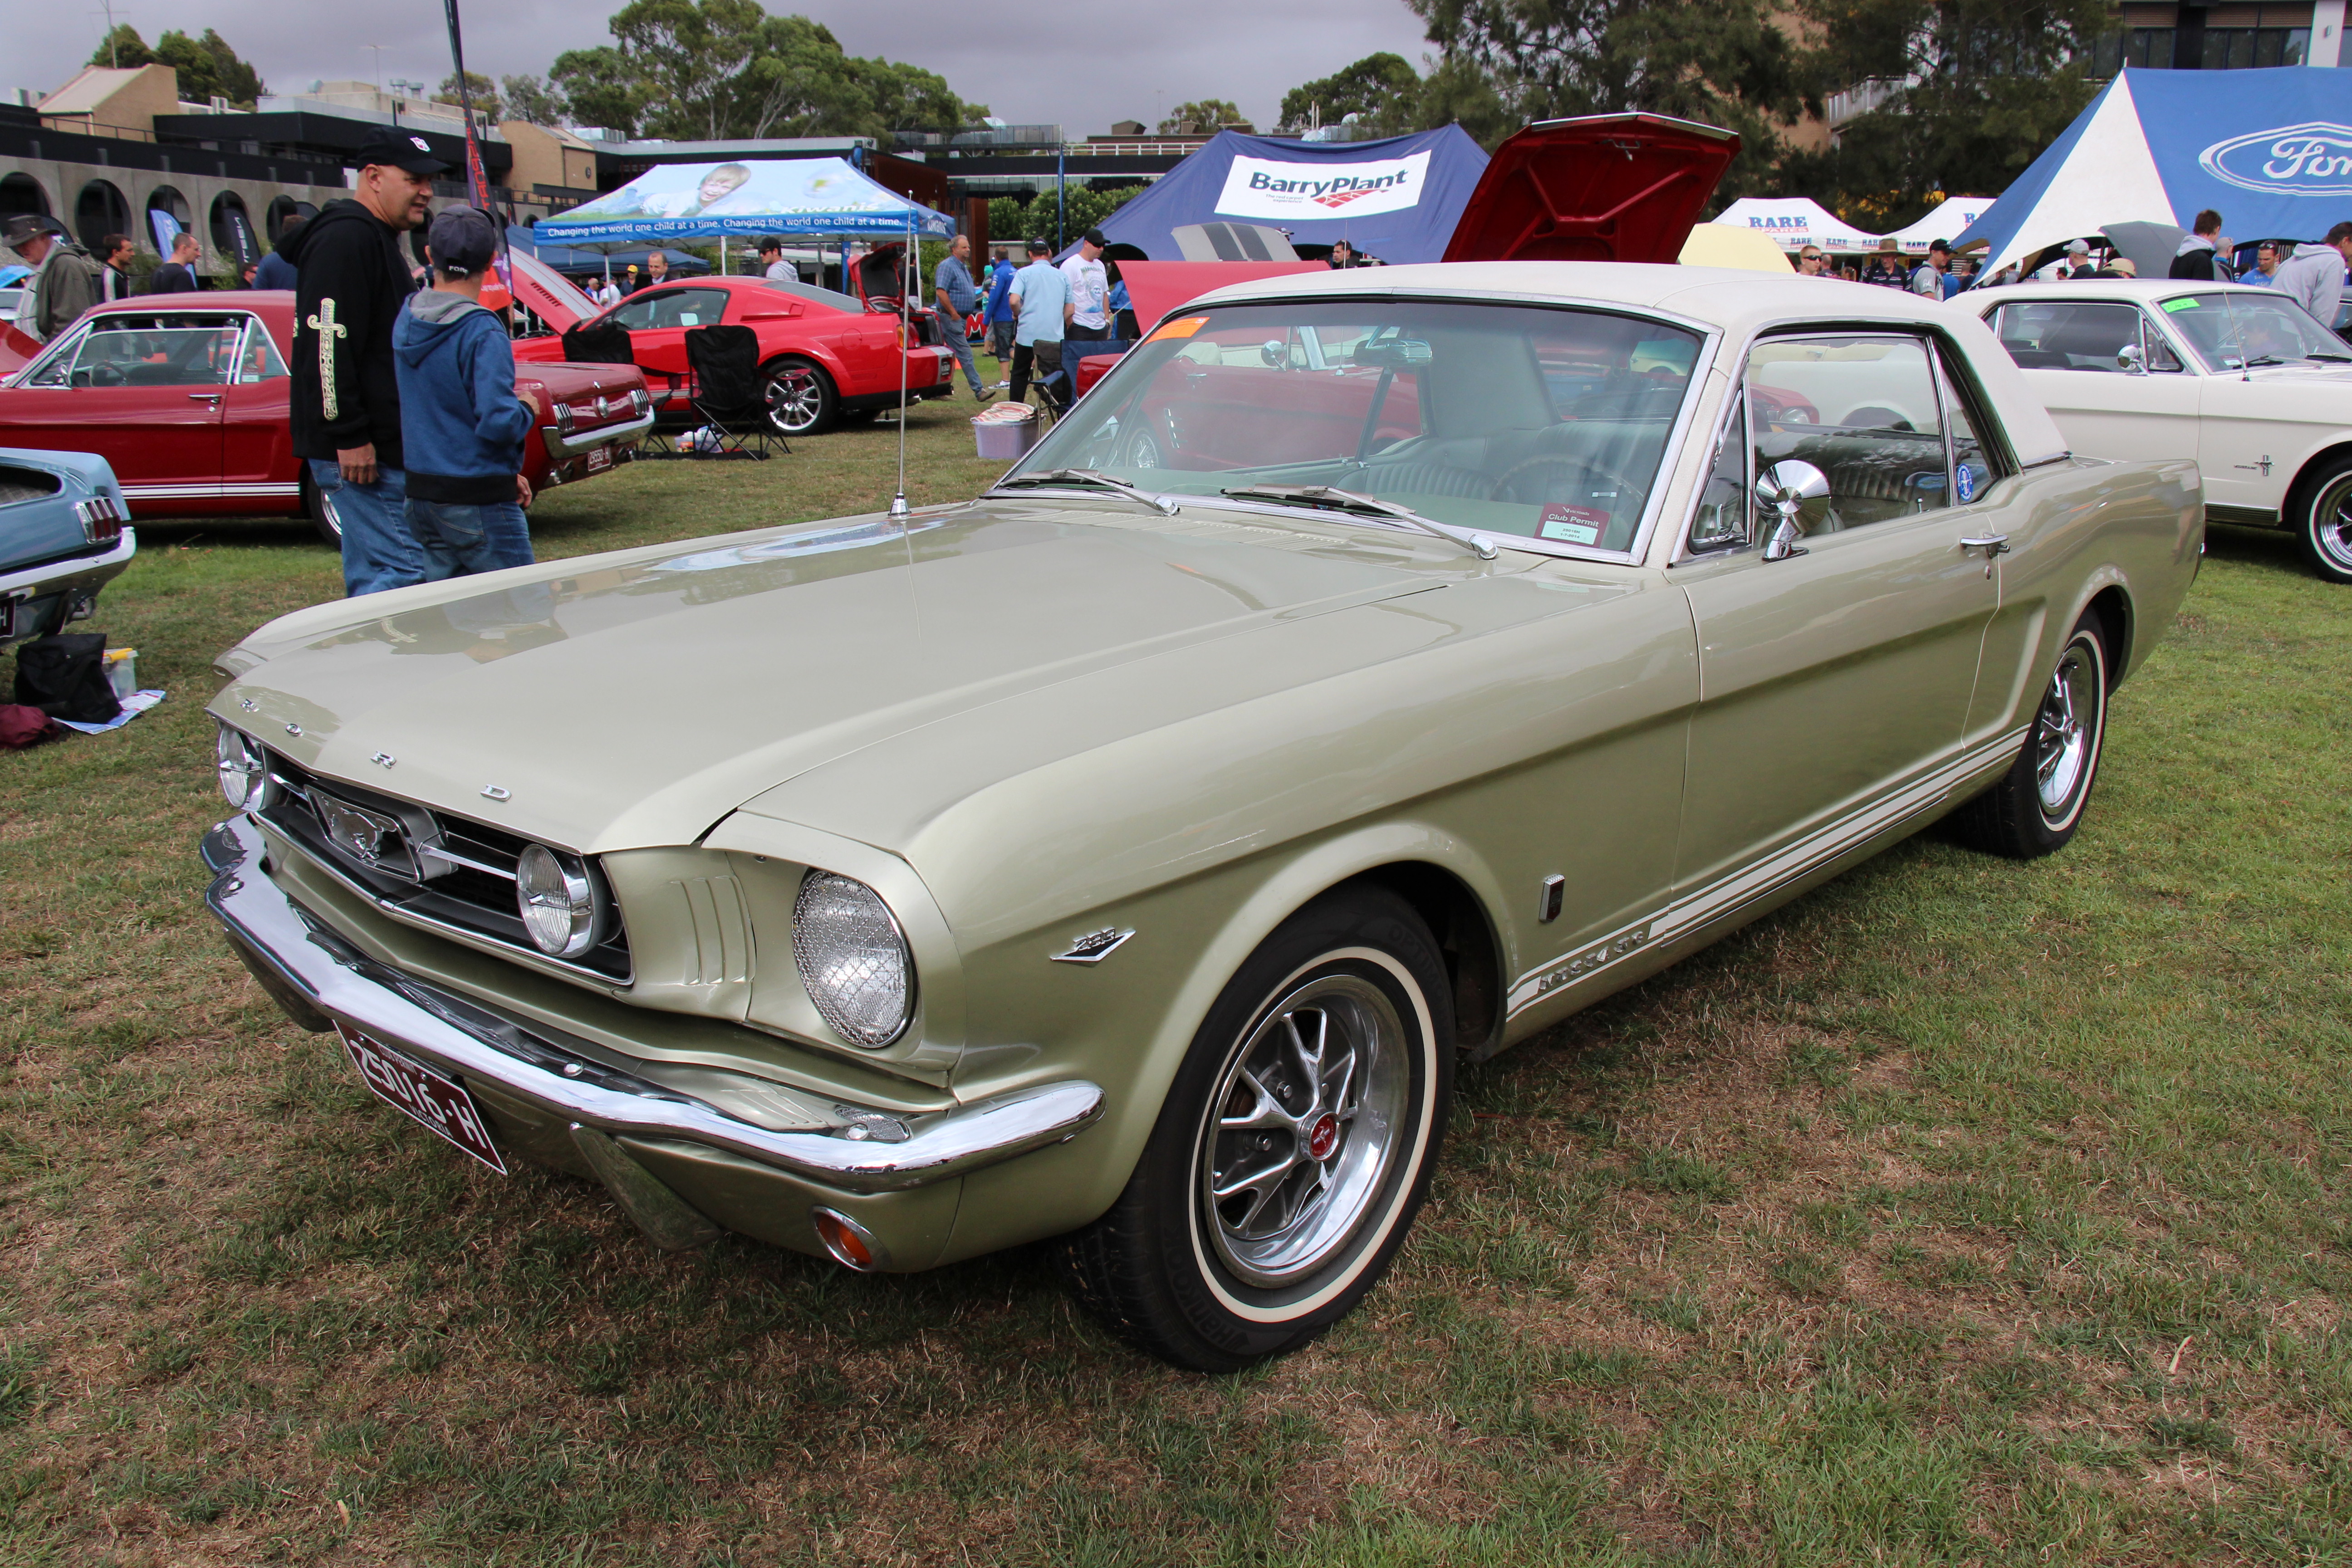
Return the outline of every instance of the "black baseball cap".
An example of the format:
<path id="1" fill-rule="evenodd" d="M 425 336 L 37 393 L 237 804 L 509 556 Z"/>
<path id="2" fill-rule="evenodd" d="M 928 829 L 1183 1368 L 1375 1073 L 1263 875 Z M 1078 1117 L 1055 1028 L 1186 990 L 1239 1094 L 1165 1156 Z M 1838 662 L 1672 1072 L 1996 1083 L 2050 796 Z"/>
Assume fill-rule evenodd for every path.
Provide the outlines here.
<path id="1" fill-rule="evenodd" d="M 464 205 L 446 208 L 433 217 L 427 235 L 427 243 L 435 268 L 447 277 L 473 276 L 486 270 L 496 252 L 497 234 L 490 218 L 479 210 Z"/>
<path id="2" fill-rule="evenodd" d="M 1084 241 L 1099 248 L 1107 247 L 1108 241 L 1104 232 L 1098 227 L 1091 227 L 1085 232 L 1083 237 Z"/>
<path id="3" fill-rule="evenodd" d="M 1034 237 L 1027 241 L 1027 250 L 1029 254 L 1035 255 L 1051 254 L 1052 247 L 1041 237 Z"/>
<path id="4" fill-rule="evenodd" d="M 452 166 L 436 155 L 422 135 L 386 128 L 372 130 L 355 153 L 353 166 L 385 165 L 400 168 L 413 174 L 430 175 L 448 173 Z"/>
<path id="5" fill-rule="evenodd" d="M 763 236 L 757 241 L 756 253 L 764 254 L 772 251 L 780 252 L 782 248 L 782 240 L 775 236 Z"/>

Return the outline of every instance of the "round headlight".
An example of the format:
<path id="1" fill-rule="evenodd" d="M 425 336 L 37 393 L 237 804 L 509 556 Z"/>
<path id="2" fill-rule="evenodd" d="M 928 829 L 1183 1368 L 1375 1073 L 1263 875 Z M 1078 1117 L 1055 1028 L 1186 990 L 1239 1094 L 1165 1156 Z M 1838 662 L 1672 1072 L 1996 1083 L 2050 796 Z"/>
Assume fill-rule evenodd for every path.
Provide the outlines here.
<path id="1" fill-rule="evenodd" d="M 220 790 L 232 810 L 259 810 L 263 804 L 268 775 L 265 754 L 259 745 L 239 731 L 224 724 L 219 727 L 216 742 L 217 775 Z"/>
<path id="2" fill-rule="evenodd" d="M 573 959 L 587 952 L 597 941 L 598 914 L 596 894 L 583 862 L 534 843 L 524 847 L 517 865 L 517 900 L 520 916 L 533 944 L 551 956 Z"/>
<path id="3" fill-rule="evenodd" d="M 824 1022 L 846 1041 L 871 1049 L 887 1046 L 904 1031 L 910 1016 L 914 987 L 913 963 L 898 923 L 880 897 L 865 884 L 829 872 L 812 870 L 804 879 L 796 900 L 793 920 L 793 951 L 799 975 Z"/>

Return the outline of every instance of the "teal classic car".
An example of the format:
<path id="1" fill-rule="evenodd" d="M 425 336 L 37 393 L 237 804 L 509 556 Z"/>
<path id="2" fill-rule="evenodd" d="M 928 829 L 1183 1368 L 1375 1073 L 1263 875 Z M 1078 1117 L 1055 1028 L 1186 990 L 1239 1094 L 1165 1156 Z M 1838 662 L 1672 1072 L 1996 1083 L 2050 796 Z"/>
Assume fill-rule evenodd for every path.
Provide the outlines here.
<path id="1" fill-rule="evenodd" d="M 125 569 L 136 552 L 136 533 L 126 525 L 127 510 L 117 479 L 104 458 L 91 453 L 41 451 L 0 447 L 0 648 L 62 630 L 69 623 L 91 616 L 100 590 Z"/>
<path id="2" fill-rule="evenodd" d="M 217 763 L 232 815 L 205 837 L 212 906 L 253 975 L 305 1026 L 335 1030 L 370 1088 L 488 1167 L 524 1158 L 598 1180 L 658 1246 L 692 1247 L 730 1230 L 866 1269 L 918 1270 L 1046 1237 L 1086 1308 L 1139 1347 L 1182 1366 L 1227 1371 L 1304 1343 L 1371 1289 L 1409 1230 L 1439 1157 L 1455 1073 L 1646 976 L 1940 817 L 1991 853 L 2040 857 L 2078 831 L 2095 784 L 2110 692 L 2147 658 L 2196 573 L 2204 512 L 2194 463 L 2076 460 L 1984 324 L 1943 306 L 1860 285 L 1627 262 L 1678 245 L 1731 144 L 1724 132 L 1628 115 L 1535 130 L 1499 153 L 1470 211 L 1499 258 L 1280 278 L 1216 290 L 1160 322 L 1022 463 L 975 501 L 569 560 L 299 611 L 222 655 Z M 1551 136 L 1594 139 L 1605 157 L 1528 157 Z"/>

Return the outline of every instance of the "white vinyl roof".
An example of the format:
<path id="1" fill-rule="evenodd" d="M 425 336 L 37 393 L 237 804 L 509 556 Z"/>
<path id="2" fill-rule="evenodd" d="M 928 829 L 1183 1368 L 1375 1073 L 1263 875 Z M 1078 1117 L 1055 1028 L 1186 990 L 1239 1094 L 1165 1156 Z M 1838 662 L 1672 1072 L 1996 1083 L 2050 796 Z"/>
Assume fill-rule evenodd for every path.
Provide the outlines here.
<path id="1" fill-rule="evenodd" d="M 1582 303 L 1650 310 L 1717 328 L 1737 353 L 1761 331 L 1820 321 L 1825 325 L 1932 325 L 1961 346 L 2021 462 L 2029 466 L 2065 455 L 2068 444 L 2009 355 L 1973 311 L 1899 290 L 1796 274 L 1776 277 L 1752 271 L 1631 263 L 1498 261 L 1431 264 L 1294 274 L 1227 286 L 1201 296 L 1199 305 L 1276 300 L 1320 295 L 1438 297 L 1507 301 Z"/>

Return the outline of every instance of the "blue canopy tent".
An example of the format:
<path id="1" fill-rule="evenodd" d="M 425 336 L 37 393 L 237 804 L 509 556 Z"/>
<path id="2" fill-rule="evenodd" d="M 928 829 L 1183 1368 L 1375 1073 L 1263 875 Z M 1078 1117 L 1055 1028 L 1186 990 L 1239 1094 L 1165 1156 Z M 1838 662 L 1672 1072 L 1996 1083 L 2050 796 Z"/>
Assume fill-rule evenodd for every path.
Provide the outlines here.
<path id="1" fill-rule="evenodd" d="M 1988 244 L 1980 274 L 2121 222 L 2157 223 L 2189 228 L 2198 211 L 2210 207 L 2224 216 L 2224 233 L 2241 239 L 2262 237 L 2316 240 L 2336 222 L 2352 215 L 2352 79 L 2338 69 L 2306 68 L 2183 71 L 2126 68 L 1955 244 L 1958 248 Z"/>
<path id="2" fill-rule="evenodd" d="M 1486 153 L 1457 125 L 1428 132 L 1367 142 L 1301 142 L 1222 132 L 1105 220 L 1102 226 L 1110 244 L 1136 247 L 1152 260 L 1181 260 L 1174 229 L 1204 222 L 1258 225 L 1283 229 L 1299 247 L 1328 247 L 1344 238 L 1359 251 L 1394 264 L 1441 260 L 1456 223 L 1488 161 Z"/>
<path id="3" fill-rule="evenodd" d="M 621 188 L 534 226 L 540 245 L 580 246 L 772 235 L 813 238 L 902 239 L 911 228 L 919 237 L 946 238 L 956 233 L 954 220 L 885 188 L 840 159 L 770 159 L 657 166 Z"/>

